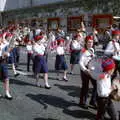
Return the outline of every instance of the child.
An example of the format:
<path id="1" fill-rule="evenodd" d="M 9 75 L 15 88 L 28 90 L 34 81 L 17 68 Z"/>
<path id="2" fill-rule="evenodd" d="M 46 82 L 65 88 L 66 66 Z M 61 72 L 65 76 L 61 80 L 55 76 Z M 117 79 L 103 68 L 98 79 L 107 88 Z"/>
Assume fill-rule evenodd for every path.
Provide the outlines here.
<path id="1" fill-rule="evenodd" d="M 43 38 L 43 36 L 39 36 L 35 38 L 36 42 L 35 44 L 34 42 L 33 48 L 33 52 L 35 56 L 34 59 L 33 66 L 33 70 L 35 75 L 36 81 L 36 85 L 39 87 L 40 86 L 39 81 L 39 73 L 43 73 L 44 75 L 45 88 L 48 89 L 52 88 L 51 87 L 48 83 L 48 66 L 45 59 L 44 55 L 45 51 L 45 47 L 43 43 L 41 43 L 41 41 Z"/>
<path id="2" fill-rule="evenodd" d="M 91 77 L 89 72 L 91 71 L 88 69 L 88 65 L 90 61 L 94 56 L 94 51 L 93 46 L 94 40 L 93 36 L 88 35 L 85 39 L 85 44 L 84 48 L 81 53 L 79 64 L 80 66 L 81 78 L 82 82 L 82 86 L 80 94 L 80 101 L 79 105 L 83 108 L 88 109 L 87 101 L 89 88 L 89 82 L 90 80 L 93 86 L 92 95 L 90 102 L 90 105 L 95 108 L 96 108 L 96 92 L 97 94 L 96 87 L 96 80 L 95 80 Z"/>
<path id="3" fill-rule="evenodd" d="M 0 39 L 0 71 L 1 69 L 0 74 L 0 80 L 1 78 L 4 82 L 5 92 L 5 98 L 9 100 L 12 100 L 12 97 L 10 93 L 9 81 L 8 72 L 8 67 L 6 62 L 6 58 L 9 56 L 9 52 L 6 52 L 5 49 L 5 43 L 4 45 Z"/>
<path id="4" fill-rule="evenodd" d="M 71 69 L 70 67 L 71 71 L 70 69 L 70 74 L 73 74 L 73 70 L 76 63 L 77 65 L 79 62 L 80 54 L 81 48 L 82 50 L 81 41 L 81 37 L 78 33 L 76 36 L 75 34 L 74 40 L 71 41 L 70 46 L 70 53 L 71 51 L 70 60 L 70 65 Z"/>
<path id="5" fill-rule="evenodd" d="M 63 80 L 68 81 L 67 76 L 67 68 L 68 68 L 65 60 L 64 53 L 64 45 L 63 47 L 64 43 L 64 39 L 59 39 L 58 41 L 57 39 L 57 44 L 58 46 L 56 50 L 57 53 L 56 58 L 55 64 L 55 68 L 58 72 L 58 78 L 59 76 L 59 72 L 60 70 L 64 70 L 64 73 Z"/>
<path id="6" fill-rule="evenodd" d="M 119 56 L 120 54 L 120 46 L 119 42 L 120 36 L 120 30 L 115 30 L 113 31 L 112 32 L 112 39 L 108 44 L 106 48 L 104 54 L 105 52 L 105 55 L 115 58 L 112 56 Z M 112 76 L 112 80 L 117 77 L 117 72 L 118 70 L 120 76 L 120 71 L 119 60 L 115 59 L 115 61 L 116 67 L 114 72 Z"/>
<path id="7" fill-rule="evenodd" d="M 110 96 L 111 90 L 112 90 L 111 87 L 112 89 L 111 84 L 111 76 L 113 73 L 115 68 L 115 64 L 113 60 L 109 58 L 108 58 L 102 62 L 103 74 L 101 78 L 100 76 L 98 80 L 97 81 L 97 90 L 98 98 L 97 100 L 98 104 L 97 113 L 96 120 L 104 120 L 104 116 L 106 111 L 107 111 L 111 118 L 111 120 L 117 120 L 116 118 L 116 114 L 114 106 L 112 101 L 109 96 Z"/>
<path id="8" fill-rule="evenodd" d="M 31 59 L 33 63 L 33 47 L 32 42 L 33 41 L 29 40 L 26 46 L 27 52 L 27 70 L 29 73 L 30 69 L 29 65 L 30 67 L 30 63 Z"/>

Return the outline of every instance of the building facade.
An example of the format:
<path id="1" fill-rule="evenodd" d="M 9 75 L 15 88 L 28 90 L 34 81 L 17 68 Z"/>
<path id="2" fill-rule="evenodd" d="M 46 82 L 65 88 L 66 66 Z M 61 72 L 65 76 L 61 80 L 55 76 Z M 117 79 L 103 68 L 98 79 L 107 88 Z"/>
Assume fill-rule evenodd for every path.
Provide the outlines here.
<path id="1" fill-rule="evenodd" d="M 112 17 L 111 16 L 115 15 L 119 15 L 119 5 L 117 8 L 118 3 L 117 0 L 116 1 L 112 0 L 111 1 L 107 0 L 84 0 L 86 1 L 80 0 L 2 0 L 2 2 L 0 5 L 2 5 L 2 7 L 0 7 L 2 19 L 2 24 L 5 25 L 12 22 L 15 23 L 26 22 L 31 24 L 34 22 L 39 23 L 39 25 L 41 25 L 46 29 L 56 29 L 60 26 L 61 27 L 66 31 L 73 31 L 78 27 L 80 26 L 80 22 L 83 21 L 84 21 L 88 29 L 90 29 L 93 27 L 104 27 L 108 26 L 113 23 Z"/>

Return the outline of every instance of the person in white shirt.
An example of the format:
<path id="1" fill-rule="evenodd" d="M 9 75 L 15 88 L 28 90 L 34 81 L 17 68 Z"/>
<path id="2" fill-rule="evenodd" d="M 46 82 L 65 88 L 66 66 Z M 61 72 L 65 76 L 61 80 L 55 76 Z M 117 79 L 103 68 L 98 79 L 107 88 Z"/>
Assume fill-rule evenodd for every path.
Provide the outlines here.
<path id="1" fill-rule="evenodd" d="M 10 35 L 6 36 L 6 39 L 2 42 L 4 42 L 5 45 L 5 42 L 4 41 L 7 39 L 9 42 L 7 46 L 10 48 L 8 49 L 11 49 L 9 54 L 10 54 L 8 57 L 8 64 L 11 64 L 12 65 L 13 73 L 14 71 L 14 75 L 16 78 L 19 74 L 18 72 L 17 74 L 16 68 L 17 65 L 16 62 L 17 55 L 16 57 L 17 53 L 16 55 L 17 51 L 17 48 L 16 43 L 18 42 L 14 41 L 15 42 L 11 43 L 10 42 L 12 38 L 9 38 L 10 36 L 13 37 L 13 34 L 8 34 Z M 10 44 L 11 44 L 11 45 L 10 46 Z M 19 56 L 19 55 L 18 54 L 18 56 Z"/>
<path id="2" fill-rule="evenodd" d="M 39 73 L 43 73 L 44 75 L 45 88 L 48 89 L 52 88 L 51 87 L 48 83 L 48 66 L 45 59 L 44 55 L 45 51 L 45 47 L 43 43 L 40 42 L 41 38 L 44 38 L 39 36 L 36 38 L 37 42 L 35 43 L 34 43 L 33 47 L 33 51 L 35 58 L 34 56 L 33 70 L 34 73 L 36 78 L 36 82 L 37 86 L 41 86 L 39 84 Z"/>
<path id="3" fill-rule="evenodd" d="M 114 31 L 112 31 L 112 41 L 109 42 L 105 50 L 104 54 L 108 56 L 113 56 L 117 54 L 120 54 L 120 45 L 118 41 L 119 41 L 120 37 L 120 31 L 118 30 Z"/>
<path id="4" fill-rule="evenodd" d="M 35 36 L 39 35 L 41 31 L 40 27 L 39 29 L 38 27 L 35 31 Z"/>
<path id="5" fill-rule="evenodd" d="M 101 75 L 98 76 L 97 83 L 97 92 L 98 96 L 97 101 L 97 113 L 96 120 L 104 120 L 105 118 L 105 111 L 106 113 L 106 110 L 111 118 L 109 119 L 113 120 L 117 120 L 116 115 L 116 113 L 114 105 L 110 97 L 110 94 L 112 90 L 111 77 L 111 76 L 113 73 L 115 69 L 115 63 L 112 59 L 108 58 L 104 60 L 103 59 L 102 66 L 101 64 L 103 70 L 103 74 L 102 72 Z"/>
<path id="6" fill-rule="evenodd" d="M 28 35 L 29 36 L 29 40 L 33 40 L 34 39 L 33 28 Z"/>
<path id="7" fill-rule="evenodd" d="M 90 60 L 95 56 L 93 46 L 94 40 L 93 36 L 90 36 L 90 35 L 86 37 L 85 40 L 85 45 L 83 53 L 81 53 L 80 62 L 79 60 L 80 70 L 81 74 L 82 86 L 80 94 L 80 101 L 79 105 L 84 108 L 87 109 L 88 109 L 87 99 L 88 95 L 89 86 L 89 82 L 90 80 L 93 86 L 92 95 L 89 105 L 90 103 L 91 107 L 97 108 L 96 107 L 96 97 L 97 93 L 96 86 L 96 80 L 93 79 L 90 74 L 90 69 L 88 69 L 88 65 Z"/>
<path id="8" fill-rule="evenodd" d="M 7 52 L 5 49 L 6 45 L 2 43 L 2 39 L 1 41 L 2 37 L 0 40 L 0 68 L 1 72 L 0 70 L 1 75 L 1 79 L 4 81 L 5 93 L 5 98 L 9 100 L 13 100 L 11 99 L 13 98 L 10 93 L 9 80 L 8 73 L 8 69 L 6 61 L 6 59 L 9 55 L 9 49 Z"/>
<path id="9" fill-rule="evenodd" d="M 76 36 L 75 34 L 74 40 L 71 41 L 70 48 L 71 55 L 70 56 L 70 68 L 71 66 L 70 74 L 73 74 L 73 70 L 76 63 L 77 65 L 79 62 L 80 56 L 80 52 L 82 48 L 81 43 L 81 38 L 80 40 L 81 36 L 77 34 Z"/>
<path id="10" fill-rule="evenodd" d="M 60 70 L 64 70 L 64 73 L 63 80 L 68 81 L 67 76 L 67 71 L 68 67 L 66 63 L 64 53 L 65 55 L 64 46 L 64 39 L 60 38 L 62 39 L 58 39 L 57 41 L 58 47 L 56 49 L 56 54 L 57 52 L 55 63 L 55 70 L 56 68 L 58 79 L 59 77 L 59 72 Z"/>
<path id="11" fill-rule="evenodd" d="M 27 70 L 29 73 L 30 70 L 30 66 L 29 68 L 30 64 L 31 59 L 33 62 L 33 47 L 32 42 L 33 41 L 29 40 L 27 46 L 26 44 L 27 54 Z"/>
<path id="12" fill-rule="evenodd" d="M 116 31 L 112 31 L 112 41 L 109 42 L 105 50 L 104 54 L 110 57 L 113 57 L 114 60 L 114 56 L 120 56 L 120 46 L 119 42 L 120 38 L 120 30 L 114 30 Z M 117 78 L 117 71 L 118 71 L 120 75 L 120 67 L 119 63 L 120 65 L 120 60 L 115 59 L 116 67 L 116 68 L 112 76 L 112 81 L 116 76 Z"/>
<path id="13" fill-rule="evenodd" d="M 52 51 L 56 49 L 57 45 L 55 34 L 53 31 L 50 31 L 48 35 L 48 38 L 50 42 L 50 50 Z"/>
<path id="14" fill-rule="evenodd" d="M 56 39 L 64 38 L 65 36 L 65 32 L 60 28 L 58 28 L 56 35 Z"/>
<path id="15" fill-rule="evenodd" d="M 20 50 L 19 41 L 17 39 L 15 42 L 15 55 L 16 61 L 15 59 L 16 64 L 15 62 L 16 66 L 16 68 L 19 64 L 20 56 Z"/>

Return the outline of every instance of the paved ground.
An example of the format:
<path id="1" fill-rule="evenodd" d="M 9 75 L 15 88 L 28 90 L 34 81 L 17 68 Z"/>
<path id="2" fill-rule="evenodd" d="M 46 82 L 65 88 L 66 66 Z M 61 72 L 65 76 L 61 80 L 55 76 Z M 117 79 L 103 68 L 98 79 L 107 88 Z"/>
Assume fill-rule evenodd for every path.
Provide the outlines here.
<path id="1" fill-rule="evenodd" d="M 80 89 L 81 83 L 79 71 L 79 66 L 76 66 L 74 70 L 74 75 L 68 75 L 70 81 L 66 82 L 65 82 L 61 80 L 60 81 L 56 79 L 56 75 L 54 71 L 54 62 L 55 58 L 54 55 L 51 55 L 48 62 L 49 66 L 49 82 L 52 87 L 50 90 L 45 89 L 44 87 L 44 83 L 42 79 L 42 75 L 40 78 L 42 87 L 40 88 L 36 87 L 35 85 L 35 81 L 32 75 L 27 76 L 21 75 L 19 75 L 16 79 L 13 75 L 13 73 L 11 70 L 9 71 L 10 77 L 10 81 L 11 91 L 14 98 L 11 102 L 5 99 L 4 98 L 0 100 L 0 120 L 94 120 L 96 112 L 96 111 L 90 108 L 91 109 L 85 110 L 83 109 L 78 106 Z M 23 51 L 21 55 L 21 60 L 19 70 L 25 73 L 26 71 L 26 60 L 25 51 Z M 115 103 L 116 109 L 120 111 L 120 105 L 119 103 Z M 2 83 L 0 83 L 0 88 L 2 93 L 4 94 L 4 91 L 2 87 Z M 67 61 L 69 65 L 69 58 L 67 55 Z M 62 77 L 62 72 L 61 74 L 61 79 Z"/>

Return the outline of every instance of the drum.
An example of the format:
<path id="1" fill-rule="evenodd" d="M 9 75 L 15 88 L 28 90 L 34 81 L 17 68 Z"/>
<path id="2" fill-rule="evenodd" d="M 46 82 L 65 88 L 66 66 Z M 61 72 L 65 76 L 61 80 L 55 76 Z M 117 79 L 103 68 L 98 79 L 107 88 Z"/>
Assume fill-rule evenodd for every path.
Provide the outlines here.
<path id="1" fill-rule="evenodd" d="M 98 80 L 99 76 L 103 74 L 103 70 L 101 65 L 103 60 L 107 59 L 109 57 L 103 56 L 94 56 L 96 57 L 92 57 L 94 58 L 90 60 L 88 64 L 88 69 L 90 70 L 90 74 L 93 79 Z"/>
<path id="2" fill-rule="evenodd" d="M 112 89 L 113 89 L 110 95 L 110 98 L 115 101 L 120 101 L 120 79 L 115 79 L 114 81 L 113 79 L 112 85 Z"/>

